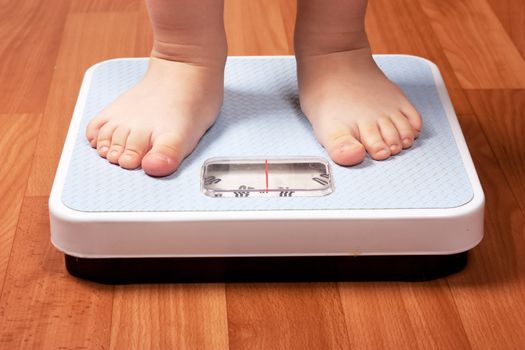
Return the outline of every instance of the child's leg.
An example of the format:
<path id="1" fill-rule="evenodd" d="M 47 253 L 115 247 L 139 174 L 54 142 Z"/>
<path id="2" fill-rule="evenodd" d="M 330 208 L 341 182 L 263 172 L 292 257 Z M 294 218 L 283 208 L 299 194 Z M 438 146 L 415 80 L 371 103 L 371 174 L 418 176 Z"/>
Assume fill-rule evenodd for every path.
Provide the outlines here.
<path id="1" fill-rule="evenodd" d="M 150 17 L 154 31 L 154 44 L 147 73 L 141 82 L 121 96 L 92 120 L 87 129 L 86 135 L 92 146 L 97 148 L 98 153 L 109 161 L 127 169 L 133 169 L 142 166 L 145 172 L 154 176 L 164 176 L 174 172 L 182 160 L 193 150 L 204 133 L 214 122 L 221 106 L 223 95 L 223 74 L 227 48 L 223 22 L 223 0 L 147 0 Z"/>
<path id="2" fill-rule="evenodd" d="M 343 165 L 353 165 L 362 161 L 366 150 L 375 160 L 382 160 L 400 152 L 402 148 L 410 147 L 422 126 L 422 121 L 418 113 L 398 87 L 386 78 L 373 61 L 364 28 L 364 19 L 367 0 L 298 0 L 298 10 L 295 33 L 295 48 L 298 66 L 298 75 L 301 106 L 312 124 L 318 140 L 323 144 L 334 161 Z"/>

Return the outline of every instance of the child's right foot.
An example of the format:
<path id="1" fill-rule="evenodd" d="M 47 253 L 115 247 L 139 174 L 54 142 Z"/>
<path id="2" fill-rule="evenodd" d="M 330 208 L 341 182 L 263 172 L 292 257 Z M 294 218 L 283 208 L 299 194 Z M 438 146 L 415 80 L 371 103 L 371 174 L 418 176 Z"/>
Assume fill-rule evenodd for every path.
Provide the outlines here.
<path id="1" fill-rule="evenodd" d="M 185 157 L 193 150 L 204 133 L 214 122 L 219 112 L 223 99 L 224 69 L 227 47 L 223 21 L 223 2 L 219 0 L 146 0 L 155 37 L 154 46 L 147 73 L 139 83 L 121 96 L 91 121 L 86 130 L 87 139 L 100 155 L 112 163 L 117 164 L 126 169 L 134 169 L 141 166 L 146 173 L 153 176 L 165 176 L 174 172 Z"/>
<path id="2" fill-rule="evenodd" d="M 165 176 L 174 172 L 185 157 L 193 150 L 204 133 L 215 121 L 222 103 L 223 93 L 223 64 L 211 65 L 196 65 L 191 63 L 172 61 L 152 57 L 145 77 L 135 86 L 121 96 L 104 110 L 89 123 L 86 135 L 92 147 L 96 148 L 98 153 L 112 163 L 117 164 L 126 169 L 134 169 L 141 166 L 146 173 L 153 176 Z"/>

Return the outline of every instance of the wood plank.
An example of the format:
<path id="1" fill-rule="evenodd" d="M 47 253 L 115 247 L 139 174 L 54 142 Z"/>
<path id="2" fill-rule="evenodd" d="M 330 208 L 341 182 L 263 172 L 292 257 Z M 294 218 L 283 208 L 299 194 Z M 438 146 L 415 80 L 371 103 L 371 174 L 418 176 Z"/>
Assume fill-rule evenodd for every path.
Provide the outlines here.
<path id="1" fill-rule="evenodd" d="M 180 284 L 178 285 L 140 285 L 120 286 L 116 287 L 113 311 L 113 319 L 111 327 L 111 349 L 228 349 L 228 331 L 224 284 L 206 284 L 200 285 Z"/>
<path id="2" fill-rule="evenodd" d="M 109 347 L 113 287 L 95 284 L 79 280 L 69 276 L 64 267 L 63 255 L 51 246 L 49 239 L 48 197 L 25 197 L 23 204 L 7 272 L 6 282 L 0 300 L 0 348 L 7 349 L 31 348 L 38 349 L 100 349 Z"/>
<path id="3" fill-rule="evenodd" d="M 440 1 L 428 0 L 419 0 L 424 12 L 428 17 L 433 28 L 463 88 L 470 89 L 525 88 L 525 61 L 517 49 L 494 13 L 485 0 L 444 0 Z"/>
<path id="4" fill-rule="evenodd" d="M 140 57 L 149 57 L 153 46 L 153 32 L 148 13 L 145 0 L 140 3 L 138 13 L 137 28 L 135 42 L 135 50 L 134 55 Z"/>
<path id="5" fill-rule="evenodd" d="M 0 116 L 0 152 L 2 165 L 0 167 L 0 278 L 0 293 L 4 284 L 5 276 L 13 242 L 20 211 L 27 183 L 27 177 L 29 173 L 35 149 L 36 139 L 40 125 L 41 115 L 23 114 L 5 114 Z"/>
<path id="6" fill-rule="evenodd" d="M 228 55 L 284 55 L 293 53 L 293 49 L 290 45 L 287 32 L 283 18 L 280 5 L 280 0 L 252 0 L 248 1 L 240 0 L 225 0 L 225 9 L 224 13 L 226 30 L 229 48 Z"/>
<path id="7" fill-rule="evenodd" d="M 134 12 L 130 13 L 112 13 L 76 14 L 68 15 L 67 21 L 63 36 L 42 124 L 38 139 L 36 155 L 29 179 L 27 194 L 33 196 L 49 194 L 63 144 L 84 72 L 90 66 L 100 61 L 111 58 L 133 56 L 138 14 Z"/>
<path id="8" fill-rule="evenodd" d="M 520 52 L 525 59 L 525 32 L 524 28 L 525 24 L 525 2 L 518 0 L 487 0 L 489 4 L 503 26 L 514 44 Z"/>
<path id="9" fill-rule="evenodd" d="M 70 13 L 82 13 L 105 12 L 118 12 L 137 11 L 140 5 L 145 0 L 72 0 L 71 2 Z"/>
<path id="10" fill-rule="evenodd" d="M 348 335 L 345 326 L 345 321 L 340 299 L 336 284 L 324 283 L 298 284 L 231 284 L 226 287 L 230 344 L 230 349 L 349 349 Z"/>
<path id="11" fill-rule="evenodd" d="M 339 287 L 348 331 L 353 346 L 360 348 L 378 349 L 382 348 L 401 349 L 443 349 L 448 348 L 465 349 L 469 348 L 469 343 L 462 326 L 462 321 L 456 309 L 452 295 L 444 281 L 420 283 L 340 283 Z M 446 333 L 446 337 L 441 336 Z"/>
<path id="12" fill-rule="evenodd" d="M 31 113 L 38 114 L 43 112 L 50 84 L 59 47 L 60 39 L 68 9 L 68 0 L 56 0 L 51 7 L 47 2 L 37 1 L 3 1 L 0 7 L 0 62 L 0 82 L 0 113 Z"/>
<path id="13" fill-rule="evenodd" d="M 297 0 L 281 0 L 279 1 L 281 16 L 284 24 L 284 28 L 288 44 L 289 50 L 289 54 L 292 54 L 294 45 L 293 44 L 294 32 L 296 15 L 297 7 Z"/>
<path id="14" fill-rule="evenodd" d="M 365 24 L 373 52 L 378 53 L 406 54 L 419 56 L 429 59 L 438 65 L 448 90 L 455 109 L 458 114 L 473 114 L 471 107 L 448 59 L 445 55 L 436 35 L 423 11 L 418 3 L 411 0 L 375 0 L 369 2 Z M 397 14 L 390 16 L 384 16 L 385 13 Z"/>
<path id="15" fill-rule="evenodd" d="M 523 136 L 525 132 L 525 90 L 469 90 L 467 93 L 490 146 L 518 203 L 525 214 L 525 140 Z"/>
<path id="16" fill-rule="evenodd" d="M 462 127 L 470 148 L 486 197 L 485 224 L 485 236 L 480 245 L 472 250 L 469 256 L 469 264 L 464 272 L 448 277 L 447 281 L 453 293 L 456 306 L 462 319 L 464 328 L 474 349 L 521 349 L 525 343 L 525 317 L 525 258 L 523 254 L 525 250 L 525 217 L 514 197 L 498 162 L 498 156 L 493 153 L 476 118 L 472 116 L 462 116 Z"/>
<path id="17" fill-rule="evenodd" d="M 411 322 L 407 311 L 402 301 L 402 297 L 398 285 L 393 283 L 338 283 L 347 327 L 352 346 L 358 348 L 383 349 L 387 348 L 396 349 L 417 349 L 417 334 Z"/>
<path id="18" fill-rule="evenodd" d="M 400 286 L 401 295 L 415 333 L 417 334 L 416 339 L 419 349 L 445 349 L 447 348 L 466 349 L 470 348 L 469 340 L 463 328 L 462 320 L 455 304 L 455 301 L 449 288 L 444 280 Z"/>

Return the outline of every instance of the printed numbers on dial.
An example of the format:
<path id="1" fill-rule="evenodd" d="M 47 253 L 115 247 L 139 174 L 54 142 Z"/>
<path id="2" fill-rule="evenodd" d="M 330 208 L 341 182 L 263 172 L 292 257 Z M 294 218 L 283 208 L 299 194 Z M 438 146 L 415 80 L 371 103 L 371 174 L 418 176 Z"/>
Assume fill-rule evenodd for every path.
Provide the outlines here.
<path id="1" fill-rule="evenodd" d="M 318 176 L 320 177 L 313 177 L 312 180 L 324 186 L 328 185 L 329 181 L 329 175 L 325 173 L 322 173 Z"/>

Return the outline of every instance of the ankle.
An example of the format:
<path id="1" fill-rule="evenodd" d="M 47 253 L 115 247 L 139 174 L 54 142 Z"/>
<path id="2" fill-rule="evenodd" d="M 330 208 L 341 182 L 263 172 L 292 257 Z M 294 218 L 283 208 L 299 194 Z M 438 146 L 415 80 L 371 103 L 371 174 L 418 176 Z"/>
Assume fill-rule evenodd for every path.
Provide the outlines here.
<path id="1" fill-rule="evenodd" d="M 361 49 L 369 47 L 367 36 L 365 30 L 365 16 L 367 4 L 367 0 L 335 1 L 337 0 L 301 0 L 297 2 L 297 12 L 294 39 L 294 47 L 297 56 L 308 56 L 323 55 L 340 52 Z"/>
<path id="2" fill-rule="evenodd" d="M 315 56 L 343 52 L 358 50 L 369 50 L 370 48 L 366 33 L 364 30 L 360 30 L 353 32 L 327 32 L 303 30 L 296 30 L 294 37 L 294 50 L 297 58 Z"/>
<path id="3" fill-rule="evenodd" d="M 209 67 L 224 68 L 227 55 L 227 44 L 225 35 L 216 35 L 212 40 L 208 40 L 204 42 L 184 42 L 179 43 L 175 42 L 166 42 L 155 39 L 151 53 L 151 57 L 172 61 L 188 63 L 193 65 Z"/>
<path id="4" fill-rule="evenodd" d="M 227 48 L 223 11 L 224 6 L 223 1 L 217 0 L 146 0 L 154 35 L 154 43 L 152 53 L 152 57 L 173 61 L 205 66 L 224 66 Z"/>

